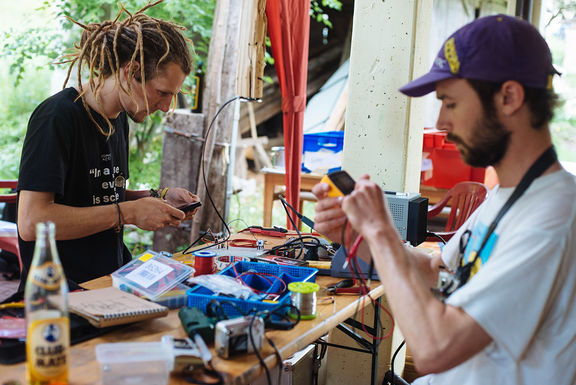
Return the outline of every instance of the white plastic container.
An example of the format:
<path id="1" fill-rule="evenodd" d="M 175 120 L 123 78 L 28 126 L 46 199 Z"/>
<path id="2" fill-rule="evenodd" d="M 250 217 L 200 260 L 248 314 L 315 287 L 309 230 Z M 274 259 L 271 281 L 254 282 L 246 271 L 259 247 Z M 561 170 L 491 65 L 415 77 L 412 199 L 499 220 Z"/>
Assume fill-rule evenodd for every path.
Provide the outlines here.
<path id="1" fill-rule="evenodd" d="M 171 348 L 168 344 L 160 342 L 133 342 L 131 343 L 108 343 L 100 344 L 95 347 L 96 355 L 97 359 L 101 367 L 102 385 L 164 385 L 168 384 L 169 376 L 173 366 L 173 357 Z"/>

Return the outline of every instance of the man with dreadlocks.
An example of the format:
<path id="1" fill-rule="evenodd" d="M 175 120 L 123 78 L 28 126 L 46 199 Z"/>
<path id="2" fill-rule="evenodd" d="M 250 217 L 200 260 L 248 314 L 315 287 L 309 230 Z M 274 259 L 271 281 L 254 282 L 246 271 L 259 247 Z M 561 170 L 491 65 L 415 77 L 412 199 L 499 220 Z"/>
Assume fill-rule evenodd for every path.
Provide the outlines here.
<path id="1" fill-rule="evenodd" d="M 123 225 L 132 224 L 144 230 L 155 230 L 168 226 L 178 226 L 182 220 L 191 218 L 194 213 L 186 214 L 176 208 L 199 199 L 183 188 L 165 188 L 159 192 L 126 190 L 126 181 L 129 177 L 128 158 L 128 117 L 137 122 L 143 122 L 148 115 L 158 110 L 168 111 L 192 66 L 188 43 L 181 33 L 182 27 L 144 14 L 145 10 L 164 0 L 160 0 L 145 7 L 132 15 L 122 7 L 115 20 L 85 25 L 79 24 L 84 30 L 79 44 L 75 44 L 76 52 L 70 56 L 67 82 L 74 64 L 77 68 L 78 86 L 64 89 L 41 103 L 31 116 L 23 148 L 19 179 L 18 225 L 20 250 L 24 266 L 21 287 L 25 281 L 33 252 L 36 223 L 49 220 L 55 222 L 58 251 L 67 277 L 78 283 L 111 273 L 130 260 L 131 256 L 123 242 Z M 83 83 L 81 74 L 84 66 L 88 68 L 88 80 Z"/>

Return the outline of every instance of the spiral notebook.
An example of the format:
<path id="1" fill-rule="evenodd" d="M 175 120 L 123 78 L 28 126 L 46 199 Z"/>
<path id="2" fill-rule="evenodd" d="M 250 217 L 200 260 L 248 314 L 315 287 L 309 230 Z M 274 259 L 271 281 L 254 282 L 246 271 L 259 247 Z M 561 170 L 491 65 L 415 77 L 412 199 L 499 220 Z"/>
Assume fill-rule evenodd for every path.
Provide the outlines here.
<path id="1" fill-rule="evenodd" d="M 153 318 L 166 316 L 169 310 L 168 308 L 141 298 L 113 287 L 70 293 L 68 299 L 70 311 L 83 317 L 96 327 L 105 327 L 134 322 Z"/>

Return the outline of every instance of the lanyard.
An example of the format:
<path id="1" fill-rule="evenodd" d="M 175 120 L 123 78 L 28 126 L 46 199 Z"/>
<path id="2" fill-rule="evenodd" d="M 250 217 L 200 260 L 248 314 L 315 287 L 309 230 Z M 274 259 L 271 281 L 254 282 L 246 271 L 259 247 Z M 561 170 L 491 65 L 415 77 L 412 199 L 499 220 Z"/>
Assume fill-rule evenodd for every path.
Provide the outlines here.
<path id="1" fill-rule="evenodd" d="M 493 220 L 485 234 L 481 244 L 478 250 L 472 250 L 468 259 L 470 262 L 464 263 L 464 252 L 471 234 L 470 230 L 466 230 L 462 235 L 460 239 L 460 265 L 456 271 L 455 275 L 458 280 L 458 288 L 462 287 L 469 279 L 472 268 L 480 257 L 481 252 L 492 234 L 502 218 L 512 206 L 524 193 L 535 179 L 539 177 L 540 175 L 557 161 L 557 156 L 553 146 L 551 146 L 535 161 L 523 177 L 511 195 Z"/>

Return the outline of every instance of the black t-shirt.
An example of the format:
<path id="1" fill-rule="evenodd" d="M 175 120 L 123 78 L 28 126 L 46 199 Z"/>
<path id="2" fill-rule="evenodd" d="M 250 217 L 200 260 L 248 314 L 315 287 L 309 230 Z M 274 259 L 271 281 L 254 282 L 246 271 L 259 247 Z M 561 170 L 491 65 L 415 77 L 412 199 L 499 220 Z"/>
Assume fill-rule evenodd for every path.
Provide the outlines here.
<path id="1" fill-rule="evenodd" d="M 90 119 L 81 99 L 77 98 L 79 93 L 73 88 L 67 88 L 47 99 L 36 108 L 29 121 L 28 128 L 23 147 L 18 184 L 18 191 L 24 190 L 55 193 L 55 203 L 77 207 L 85 207 L 112 204 L 116 201 L 121 202 L 125 200 L 125 184 L 121 182 L 128 179 L 128 139 L 129 129 L 126 113 L 122 112 L 116 119 L 111 120 L 115 130 L 113 134 L 107 139 Z M 57 248 L 67 278 L 77 282 L 82 282 L 111 273 L 130 260 L 130 253 L 123 244 L 122 234 L 110 229 L 81 239 L 57 241 Z M 32 259 L 35 242 L 24 241 L 19 237 L 20 251 L 25 270 L 21 277 L 24 283 Z M 101 127 L 107 128 L 107 122 L 92 109 L 91 114 Z"/>

